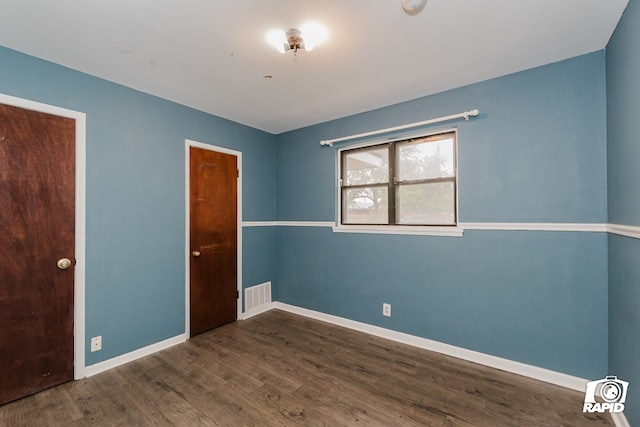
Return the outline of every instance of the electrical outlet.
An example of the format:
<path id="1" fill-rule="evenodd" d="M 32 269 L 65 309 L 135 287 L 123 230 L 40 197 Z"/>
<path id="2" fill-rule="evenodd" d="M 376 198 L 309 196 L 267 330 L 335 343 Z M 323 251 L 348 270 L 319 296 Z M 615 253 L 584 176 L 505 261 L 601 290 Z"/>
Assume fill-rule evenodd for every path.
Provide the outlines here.
<path id="1" fill-rule="evenodd" d="M 100 336 L 95 337 L 91 338 L 91 352 L 95 352 L 101 350 L 102 348 L 102 337 Z"/>
<path id="2" fill-rule="evenodd" d="M 391 317 L 391 304 L 385 303 L 383 303 L 383 310 L 382 312 L 383 316 L 390 317 Z"/>

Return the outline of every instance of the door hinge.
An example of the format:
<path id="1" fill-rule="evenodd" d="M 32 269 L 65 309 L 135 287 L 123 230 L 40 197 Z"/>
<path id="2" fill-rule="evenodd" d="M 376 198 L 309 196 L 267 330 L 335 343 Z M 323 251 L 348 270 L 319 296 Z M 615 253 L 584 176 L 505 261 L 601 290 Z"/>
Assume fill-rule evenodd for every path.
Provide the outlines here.
<path id="1" fill-rule="evenodd" d="M 236 299 L 239 299 L 240 294 L 239 293 L 238 289 L 236 292 Z"/>
<path id="2" fill-rule="evenodd" d="M 237 178 L 239 178 L 239 169 L 237 169 Z"/>

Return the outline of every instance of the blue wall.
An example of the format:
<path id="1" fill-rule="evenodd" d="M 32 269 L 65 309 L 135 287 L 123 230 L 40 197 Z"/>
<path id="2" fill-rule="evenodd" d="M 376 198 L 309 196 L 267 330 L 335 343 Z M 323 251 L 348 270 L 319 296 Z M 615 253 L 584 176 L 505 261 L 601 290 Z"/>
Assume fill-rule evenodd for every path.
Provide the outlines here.
<path id="1" fill-rule="evenodd" d="M 243 220 L 274 220 L 275 158 L 275 139 L 272 135 L 28 56 L 0 47 L 0 92 L 87 113 L 86 296 L 86 364 L 90 365 L 182 333 L 185 329 L 184 236 L 185 171 L 184 140 L 191 139 L 243 152 Z M 243 235 L 245 285 L 249 286 L 269 280 L 274 276 L 273 258 L 275 235 L 273 231 L 245 229 Z M 97 335 L 103 336 L 103 350 L 95 353 L 88 352 L 89 338 Z"/>
<path id="2" fill-rule="evenodd" d="M 463 238 L 416 236 L 369 235 L 333 233 L 330 228 L 280 227 L 276 230 L 277 263 L 276 300 L 582 377 L 599 378 L 607 373 L 607 235 L 597 233 L 466 231 Z M 480 108 L 481 116 L 467 123 L 454 123 L 459 132 L 459 179 L 460 221 L 465 222 L 536 222 L 605 223 L 607 217 L 605 52 L 598 52 L 409 102 L 277 135 L 276 218 L 281 221 L 333 221 L 335 217 L 335 149 L 320 146 L 318 141 Z M 382 302 L 392 303 L 392 318 L 381 317 Z"/>
<path id="3" fill-rule="evenodd" d="M 640 226 L 640 122 L 637 115 L 640 110 L 640 5 L 637 0 L 630 0 L 626 10 L 607 48 L 608 170 L 608 190 L 609 222 L 623 225 Z M 612 235 L 609 239 L 609 372 L 630 382 L 625 414 L 632 425 L 640 425 L 640 340 L 637 335 L 640 330 L 640 240 Z"/>
<path id="4" fill-rule="evenodd" d="M 87 354 L 87 364 L 99 362 L 184 332 L 184 138 L 243 151 L 243 204 L 245 221 L 333 221 L 335 217 L 335 149 L 320 146 L 318 141 L 479 108 L 482 114 L 468 123 L 454 123 L 428 129 L 459 127 L 460 222 L 534 222 L 605 223 L 640 225 L 640 171 L 638 167 L 640 126 L 633 112 L 640 111 L 640 13 L 636 0 L 632 1 L 605 54 L 601 51 L 527 71 L 275 136 L 0 47 L 0 92 L 87 113 L 87 337 L 103 335 L 103 351 Z M 640 325 L 639 240 L 597 233 L 466 231 L 463 238 L 333 233 L 330 228 L 296 227 L 247 227 L 243 228 L 244 287 L 272 280 L 276 300 L 594 380 L 610 373 L 632 382 L 629 400 L 640 401 L 640 347 L 634 336 Z M 629 403 L 625 412 L 632 422 L 640 423 L 638 407 Z M 393 304 L 393 317 L 381 317 L 382 301 Z"/>
<path id="5" fill-rule="evenodd" d="M 477 108 L 482 112 L 480 117 L 458 127 L 459 151 L 460 222 L 538 222 L 603 223 L 607 218 L 606 153 L 606 103 L 604 50 L 584 56 L 381 109 L 277 135 L 277 176 L 276 207 L 278 220 L 333 221 L 335 216 L 335 150 L 319 145 L 319 141 L 423 120 Z"/>

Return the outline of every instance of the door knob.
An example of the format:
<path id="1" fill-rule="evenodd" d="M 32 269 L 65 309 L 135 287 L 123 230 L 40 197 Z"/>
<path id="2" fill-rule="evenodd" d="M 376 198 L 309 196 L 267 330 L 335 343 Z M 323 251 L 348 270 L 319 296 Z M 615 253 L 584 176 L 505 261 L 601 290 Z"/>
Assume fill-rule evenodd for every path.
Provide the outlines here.
<path id="1" fill-rule="evenodd" d="M 57 261 L 57 267 L 62 270 L 66 270 L 67 269 L 72 265 L 72 261 L 70 259 L 66 258 L 62 258 Z"/>
<path id="2" fill-rule="evenodd" d="M 195 257 L 199 257 L 201 254 L 201 252 L 197 250 L 194 250 L 192 253 L 193 256 Z"/>

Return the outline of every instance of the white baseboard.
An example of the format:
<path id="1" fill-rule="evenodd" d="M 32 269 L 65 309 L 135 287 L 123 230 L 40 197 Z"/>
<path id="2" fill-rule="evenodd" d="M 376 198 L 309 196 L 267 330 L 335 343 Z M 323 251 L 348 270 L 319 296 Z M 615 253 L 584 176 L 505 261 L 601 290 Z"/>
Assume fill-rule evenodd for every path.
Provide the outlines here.
<path id="1" fill-rule="evenodd" d="M 182 334 L 162 341 L 133 351 L 86 367 L 85 372 L 86 378 L 114 368 L 160 351 L 185 342 L 186 338 L 186 334 Z"/>
<path id="2" fill-rule="evenodd" d="M 260 305 L 260 306 L 242 313 L 241 319 L 244 320 L 248 319 L 255 316 L 273 309 L 274 308 L 274 304 L 275 303 L 271 302 L 269 303 Z"/>
<path id="3" fill-rule="evenodd" d="M 518 362 L 415 336 L 368 324 L 279 302 L 272 302 L 242 314 L 241 319 L 247 319 L 273 309 L 278 309 L 355 330 L 401 343 L 447 355 L 532 378 L 579 391 L 584 391 L 589 380 Z M 185 342 L 186 338 L 185 333 L 177 336 L 139 349 L 123 355 L 86 367 L 85 374 L 89 377 L 154 353 Z"/>
<path id="4" fill-rule="evenodd" d="M 626 417 L 623 413 L 611 413 L 612 418 L 616 427 L 631 427 L 631 426 Z"/>
<path id="5" fill-rule="evenodd" d="M 405 344 L 451 356 L 539 380 L 571 389 L 584 392 L 588 381 L 589 380 L 498 357 L 411 335 L 327 314 L 279 302 L 273 302 L 274 308 L 311 318 L 351 329 Z"/>
<path id="6" fill-rule="evenodd" d="M 589 380 L 510 360 L 415 336 L 344 318 L 279 302 L 272 302 L 261 306 L 253 310 L 242 313 L 241 319 L 247 319 L 273 309 L 277 309 L 318 320 L 401 343 L 428 350 L 531 378 L 578 391 L 585 392 L 586 384 Z M 172 338 L 147 346 L 123 355 L 86 367 L 85 371 L 86 377 L 92 376 L 171 347 L 186 342 L 186 334 L 182 334 Z M 623 413 L 611 413 L 612 418 L 616 427 L 631 427 Z"/>

